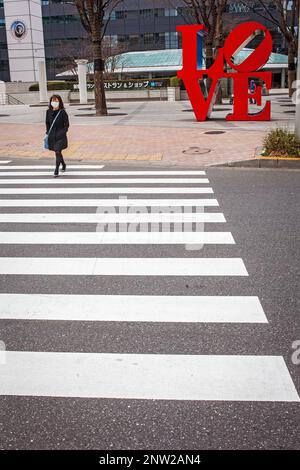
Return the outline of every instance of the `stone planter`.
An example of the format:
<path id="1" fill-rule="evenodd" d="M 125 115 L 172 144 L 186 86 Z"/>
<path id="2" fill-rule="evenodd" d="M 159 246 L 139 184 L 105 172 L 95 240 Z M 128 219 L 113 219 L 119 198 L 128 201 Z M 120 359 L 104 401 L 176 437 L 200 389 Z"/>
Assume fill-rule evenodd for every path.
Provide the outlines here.
<path id="1" fill-rule="evenodd" d="M 168 101 L 172 102 L 176 101 L 180 101 L 180 87 L 168 87 L 167 90 Z"/>
<path id="2" fill-rule="evenodd" d="M 268 168 L 266 167 L 275 168 L 300 168 L 300 157 L 295 157 L 289 156 L 291 157 L 275 156 L 265 156 L 261 155 L 263 149 L 262 145 L 256 148 L 255 155 L 255 159 L 257 162 L 257 166 L 263 168 Z"/>

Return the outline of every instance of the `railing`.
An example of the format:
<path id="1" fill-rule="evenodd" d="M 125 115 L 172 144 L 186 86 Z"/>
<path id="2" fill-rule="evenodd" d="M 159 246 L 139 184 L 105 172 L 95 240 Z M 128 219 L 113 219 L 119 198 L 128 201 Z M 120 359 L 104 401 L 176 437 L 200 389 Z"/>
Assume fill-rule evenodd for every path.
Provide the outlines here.
<path id="1" fill-rule="evenodd" d="M 9 94 L 5 93 L 0 93 L 0 104 L 5 105 L 9 105 L 7 104 L 14 105 L 24 104 L 23 102 Z"/>

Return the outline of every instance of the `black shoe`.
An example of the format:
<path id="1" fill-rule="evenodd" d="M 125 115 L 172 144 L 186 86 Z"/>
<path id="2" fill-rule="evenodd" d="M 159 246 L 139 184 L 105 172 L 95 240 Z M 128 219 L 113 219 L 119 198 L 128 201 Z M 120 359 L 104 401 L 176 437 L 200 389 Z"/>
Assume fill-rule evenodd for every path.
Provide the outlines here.
<path id="1" fill-rule="evenodd" d="M 65 172 L 66 170 L 66 165 L 65 163 L 62 167 L 62 170 L 60 171 Z"/>
<path id="2" fill-rule="evenodd" d="M 59 175 L 59 174 L 58 170 L 55 170 L 54 175 L 54 177 L 58 177 Z"/>

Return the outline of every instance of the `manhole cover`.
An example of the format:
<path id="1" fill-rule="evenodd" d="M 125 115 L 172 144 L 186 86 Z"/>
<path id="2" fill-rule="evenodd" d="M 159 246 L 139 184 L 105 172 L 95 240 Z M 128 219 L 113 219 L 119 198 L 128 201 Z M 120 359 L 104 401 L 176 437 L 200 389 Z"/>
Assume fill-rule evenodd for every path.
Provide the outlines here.
<path id="1" fill-rule="evenodd" d="M 212 149 L 198 147 L 194 146 L 196 147 L 190 147 L 182 152 L 182 153 L 186 154 L 191 155 L 205 154 L 210 152 L 211 150 Z"/>
<path id="2" fill-rule="evenodd" d="M 226 132 L 224 131 L 207 131 L 203 133 L 205 134 L 212 135 L 223 134 Z"/>

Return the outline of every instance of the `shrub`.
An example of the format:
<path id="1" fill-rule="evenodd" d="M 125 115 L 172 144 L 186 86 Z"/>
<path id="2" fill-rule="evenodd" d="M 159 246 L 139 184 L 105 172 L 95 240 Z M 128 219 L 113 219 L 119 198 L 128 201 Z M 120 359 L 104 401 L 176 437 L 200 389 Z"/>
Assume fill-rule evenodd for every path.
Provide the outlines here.
<path id="1" fill-rule="evenodd" d="M 74 87 L 73 86 L 72 82 L 60 81 L 50 81 L 48 82 L 47 83 L 47 89 L 50 90 L 70 90 Z M 39 85 L 40 84 L 36 83 L 34 84 L 33 84 L 29 87 L 29 91 L 39 91 Z"/>
<path id="2" fill-rule="evenodd" d="M 290 156 L 295 157 L 300 157 L 300 142 L 296 140 L 295 134 L 287 129 L 277 128 L 268 132 L 264 139 L 263 143 L 264 149 L 262 155 L 267 156 L 281 156 L 286 157 Z"/>
<path id="3" fill-rule="evenodd" d="M 184 84 L 182 80 L 176 76 L 169 78 L 169 86 L 172 87 L 180 87 L 181 90 L 185 90 Z"/>

